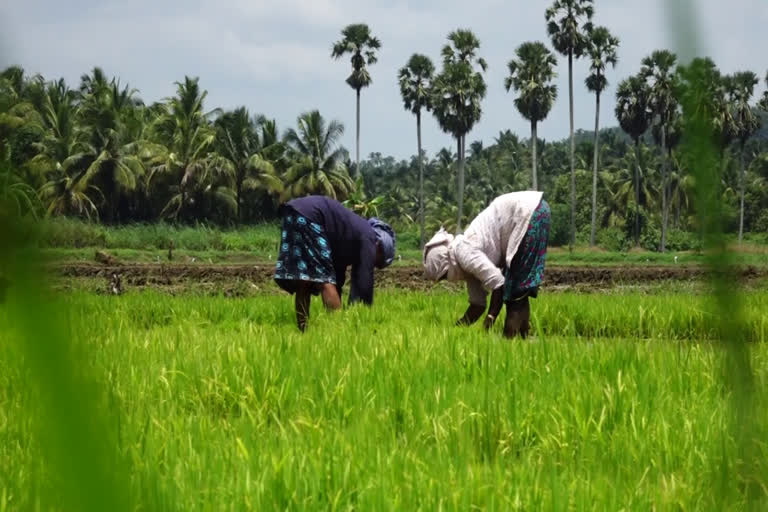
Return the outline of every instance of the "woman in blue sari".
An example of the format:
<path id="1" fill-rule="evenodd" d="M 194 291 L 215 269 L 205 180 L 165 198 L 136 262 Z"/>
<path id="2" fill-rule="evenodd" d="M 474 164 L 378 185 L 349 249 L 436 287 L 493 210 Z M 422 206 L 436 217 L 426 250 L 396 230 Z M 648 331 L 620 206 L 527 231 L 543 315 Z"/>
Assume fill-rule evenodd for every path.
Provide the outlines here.
<path id="1" fill-rule="evenodd" d="M 376 218 L 365 220 L 334 199 L 322 196 L 309 196 L 292 200 L 282 205 L 280 211 L 282 218 L 281 245 L 274 277 L 277 284 L 286 291 L 295 295 L 297 325 L 302 332 L 306 329 L 311 296 L 320 294 L 326 309 L 335 310 L 341 308 L 341 296 L 346 277 L 346 268 L 351 267 L 350 303 L 361 302 L 370 306 L 373 302 L 374 268 L 385 268 L 393 262 L 395 250 L 395 233 L 389 225 Z"/>

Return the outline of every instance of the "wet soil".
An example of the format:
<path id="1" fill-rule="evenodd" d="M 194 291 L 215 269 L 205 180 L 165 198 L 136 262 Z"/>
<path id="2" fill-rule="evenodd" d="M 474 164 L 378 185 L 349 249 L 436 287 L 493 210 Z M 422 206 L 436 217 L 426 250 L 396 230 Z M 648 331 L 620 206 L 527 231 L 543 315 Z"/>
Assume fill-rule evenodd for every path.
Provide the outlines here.
<path id="1" fill-rule="evenodd" d="M 67 279 L 77 279 L 84 278 L 109 280 L 113 274 L 118 274 L 126 287 L 167 287 L 180 288 L 202 284 L 227 287 L 239 283 L 247 283 L 256 288 L 270 288 L 275 285 L 272 280 L 274 266 L 265 264 L 210 265 L 206 264 L 122 264 L 116 265 L 93 263 L 54 264 L 53 275 Z M 547 267 L 542 288 L 608 288 L 623 285 L 657 283 L 667 281 L 701 281 L 707 276 L 705 267 L 698 266 L 552 266 Z M 442 283 L 436 284 L 426 280 L 420 267 L 398 266 L 375 272 L 376 286 L 420 290 L 432 289 L 436 287 L 457 288 L 456 284 Z M 745 282 L 768 278 L 768 268 L 748 266 L 737 267 L 732 275 L 734 279 Z"/>

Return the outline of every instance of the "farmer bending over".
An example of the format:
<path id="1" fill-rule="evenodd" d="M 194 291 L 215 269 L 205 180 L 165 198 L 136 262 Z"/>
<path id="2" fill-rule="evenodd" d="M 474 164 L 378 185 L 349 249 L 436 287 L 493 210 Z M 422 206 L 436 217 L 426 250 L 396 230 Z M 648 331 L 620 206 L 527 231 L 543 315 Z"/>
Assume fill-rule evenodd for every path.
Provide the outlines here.
<path id="1" fill-rule="evenodd" d="M 305 330 L 308 318 L 311 295 L 321 295 L 325 307 L 331 311 L 341 308 L 341 295 L 346 276 L 346 268 L 351 265 L 351 287 L 349 303 L 362 302 L 370 306 L 373 300 L 374 268 L 384 268 L 392 263 L 395 251 L 395 234 L 389 225 L 376 218 L 366 220 L 349 210 L 333 199 L 321 196 L 309 196 L 288 201 L 280 207 L 282 222 L 281 244 L 274 278 L 277 284 L 286 291 L 295 295 L 297 325 L 301 331 Z"/>
<path id="2" fill-rule="evenodd" d="M 530 311 L 529 297 L 536 297 L 544 271 L 550 221 L 550 209 L 541 192 L 523 191 L 503 195 L 498 197 L 472 221 L 464 234 L 455 237 L 442 229 L 424 246 L 424 264 L 426 277 L 435 281 L 445 279 L 453 281 L 466 280 L 469 299 L 469 306 L 463 317 L 457 321 L 457 325 L 470 325 L 477 321 L 486 309 L 487 292 L 492 292 L 490 305 L 484 324 L 486 329 L 492 328 L 504 302 L 507 307 L 504 335 L 509 338 L 519 334 L 524 338 L 528 335 Z"/>

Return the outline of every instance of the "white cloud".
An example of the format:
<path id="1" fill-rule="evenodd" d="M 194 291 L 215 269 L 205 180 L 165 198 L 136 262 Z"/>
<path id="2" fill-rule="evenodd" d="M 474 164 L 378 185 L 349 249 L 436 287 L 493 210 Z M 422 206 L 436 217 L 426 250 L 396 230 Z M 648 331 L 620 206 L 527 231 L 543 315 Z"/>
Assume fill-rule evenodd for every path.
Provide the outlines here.
<path id="1" fill-rule="evenodd" d="M 288 26 L 308 26 L 333 27 L 342 20 L 344 11 L 341 6 L 342 3 L 329 0 L 234 0 L 228 5 L 237 16 L 241 16 L 252 22 L 260 23 L 266 20 L 277 21 L 284 23 Z M 214 5 L 213 10 L 218 10 L 218 4 Z"/>
<path id="2" fill-rule="evenodd" d="M 544 22 L 544 10 L 549 1 L 461 0 L 230 0 L 219 3 L 209 0 L 74 0 L 67 2 L 28 0 L 0 6 L 0 42 L 5 42 L 10 52 L 0 56 L 0 66 L 14 62 L 52 78 L 62 76 L 74 85 L 82 74 L 97 64 L 139 89 L 148 102 L 174 93 L 174 83 L 186 74 L 201 77 L 201 84 L 209 90 L 209 104 L 229 107 L 241 104 L 275 117 L 285 126 L 304 110 L 318 107 L 324 115 L 342 120 L 347 126 L 346 146 L 352 147 L 354 131 L 354 95 L 344 82 L 350 63 L 330 60 L 330 49 L 345 24 L 366 21 L 383 43 L 379 62 L 371 70 L 375 84 L 363 93 L 363 153 L 377 151 L 405 156 L 413 152 L 413 117 L 402 109 L 395 78 L 398 69 L 414 51 L 427 54 L 439 64 L 439 52 L 448 32 L 462 26 L 473 29 L 482 42 L 481 54 L 489 61 L 488 92 L 482 121 L 469 137 L 490 140 L 501 130 L 509 128 L 526 137 L 530 126 L 514 110 L 512 98 L 502 87 L 506 64 L 519 44 L 532 39 L 548 42 Z M 707 45 L 698 51 L 708 51 L 725 73 L 747 68 L 765 76 L 760 52 L 766 45 L 765 28 L 768 24 L 768 3 L 763 0 L 696 0 Z M 621 38 L 620 63 L 609 76 L 611 87 L 605 92 L 601 115 L 603 125 L 613 124 L 613 96 L 616 82 L 639 69 L 641 59 L 655 49 L 673 46 L 676 27 L 668 27 L 664 0 L 598 2 L 595 22 L 607 26 Z M 567 69 L 562 57 L 558 76 L 559 99 L 548 119 L 540 127 L 541 137 L 563 138 L 568 132 Z M 592 128 L 594 100 L 583 86 L 587 65 L 579 60 L 574 67 L 576 128 Z M 452 143 L 428 115 L 425 119 L 425 145 L 433 152 Z"/>

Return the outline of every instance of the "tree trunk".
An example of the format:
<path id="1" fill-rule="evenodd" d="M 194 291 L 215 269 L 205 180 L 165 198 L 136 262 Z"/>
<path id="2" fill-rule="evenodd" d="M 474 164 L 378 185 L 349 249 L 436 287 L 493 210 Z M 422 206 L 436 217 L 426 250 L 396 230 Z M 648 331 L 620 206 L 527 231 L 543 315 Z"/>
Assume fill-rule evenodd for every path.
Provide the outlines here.
<path id="1" fill-rule="evenodd" d="M 668 219 L 667 191 L 667 185 L 668 157 L 666 149 L 666 127 L 663 122 L 661 125 L 661 141 L 662 163 L 662 182 L 661 186 L 662 190 L 662 224 L 660 248 L 660 252 L 664 253 L 666 249 L 667 221 Z"/>
<path id="2" fill-rule="evenodd" d="M 178 221 L 179 219 L 183 220 L 184 208 L 184 207 L 186 200 L 186 192 L 184 186 L 182 185 L 180 193 L 180 203 L 178 211 L 176 215 L 176 219 L 174 220 Z"/>
<path id="3" fill-rule="evenodd" d="M 239 226 L 243 222 L 242 215 L 241 192 L 242 190 L 242 178 L 238 178 L 236 186 L 236 219 Z"/>
<path id="4" fill-rule="evenodd" d="M 538 190 L 537 171 L 537 124 L 535 120 L 531 120 L 531 141 L 532 163 L 532 178 L 533 190 Z"/>
<path id="5" fill-rule="evenodd" d="M 596 241 L 596 228 L 597 206 L 597 183 L 598 169 L 599 147 L 599 119 L 600 97 L 600 92 L 596 90 L 596 108 L 595 123 L 594 144 L 593 167 L 592 200 L 591 232 L 590 241 L 590 245 L 594 248 Z"/>
<path id="6" fill-rule="evenodd" d="M 639 136 L 635 140 L 636 165 L 635 174 L 635 197 L 636 201 L 635 220 L 635 246 L 639 246 L 640 226 L 640 153 Z"/>
<path id="7" fill-rule="evenodd" d="M 119 224 L 118 220 L 119 216 L 119 210 L 120 194 L 119 185 L 115 184 L 111 203 L 111 218 L 110 220 L 113 225 Z"/>
<path id="8" fill-rule="evenodd" d="M 360 166 L 359 168 L 360 160 L 360 89 L 357 89 L 356 92 L 356 161 L 355 178 L 360 177 Z"/>
<path id="9" fill-rule="evenodd" d="M 740 245 L 743 239 L 744 217 L 744 209 L 745 187 L 745 177 L 744 154 L 744 143 L 742 143 L 740 149 L 740 176 L 739 180 L 740 194 L 740 211 L 739 232 L 738 241 Z"/>
<path id="10" fill-rule="evenodd" d="M 420 234 L 420 248 L 423 249 L 425 242 L 425 222 L 424 199 L 424 183 L 423 164 L 422 151 L 421 128 L 421 119 L 420 110 L 416 112 L 417 128 L 418 159 L 419 165 L 419 212 Z"/>
<path id="11" fill-rule="evenodd" d="M 682 205 L 680 188 L 682 187 L 682 180 L 680 176 L 678 178 L 678 183 L 677 187 L 679 191 L 677 194 L 677 198 L 674 202 L 675 216 L 674 225 L 675 229 L 680 229 L 680 222 Z M 670 161 L 672 156 L 672 152 L 671 148 L 668 150 Z"/>
<path id="12" fill-rule="evenodd" d="M 674 229 L 680 229 L 680 221 L 682 204 L 681 197 L 681 193 L 677 192 L 677 198 L 673 198 L 673 193 L 670 187 L 668 185 L 668 208 L 669 210 L 668 215 L 670 218 L 673 214 L 672 209 L 674 209 L 674 221 L 671 220 Z M 672 162 L 673 151 L 671 147 L 667 149 L 668 155 L 667 157 L 669 162 Z M 677 190 L 681 189 L 682 177 L 678 176 Z"/>
<path id="13" fill-rule="evenodd" d="M 111 172 L 106 175 L 107 182 L 105 189 L 109 189 L 104 195 L 105 202 L 103 209 L 103 217 L 107 223 L 113 225 L 117 224 L 120 188 L 117 178 L 117 172 L 113 162 L 111 165 Z M 103 172 L 101 168 L 99 172 Z"/>
<path id="14" fill-rule="evenodd" d="M 571 183 L 571 222 L 570 245 L 572 249 L 575 244 L 575 204 L 576 200 L 575 181 L 575 151 L 574 128 L 573 84 L 573 52 L 569 49 L 568 56 L 569 88 L 570 145 L 570 161 Z"/>
<path id="15" fill-rule="evenodd" d="M 462 231 L 463 204 L 464 186 L 464 159 L 463 146 L 464 136 L 462 135 L 457 137 L 458 163 L 458 210 L 456 232 L 459 235 Z"/>
<path id="16" fill-rule="evenodd" d="M 681 210 L 682 208 L 681 194 L 682 193 L 678 192 L 678 196 L 674 206 L 675 212 L 675 216 L 674 225 L 675 229 L 679 229 L 680 227 Z M 682 186 L 678 183 L 678 189 Z M 669 152 L 671 158 L 671 149 Z"/>

